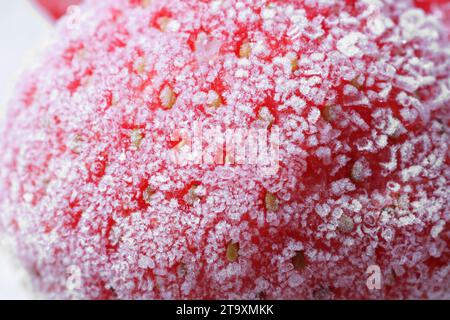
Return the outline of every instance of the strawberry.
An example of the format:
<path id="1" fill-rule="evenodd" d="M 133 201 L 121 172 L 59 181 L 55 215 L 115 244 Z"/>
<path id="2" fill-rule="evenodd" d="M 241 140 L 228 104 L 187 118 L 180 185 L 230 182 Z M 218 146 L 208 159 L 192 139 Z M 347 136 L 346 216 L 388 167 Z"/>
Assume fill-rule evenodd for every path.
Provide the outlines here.
<path id="1" fill-rule="evenodd" d="M 35 68 L 22 77 L 0 134 L 0 229 L 14 241 L 16 251 L 38 291 L 52 298 L 113 299 L 379 299 L 446 298 L 450 296 L 449 242 L 450 155 L 449 150 L 450 81 L 448 40 L 439 6 L 427 12 L 413 0 L 379 1 L 253 1 L 141 0 L 95 1 L 80 4 L 81 19 L 57 25 L 58 37 Z"/>
<path id="2" fill-rule="evenodd" d="M 58 19 L 65 14 L 67 9 L 69 6 L 78 4 L 81 0 L 34 0 L 37 4 L 47 12 L 50 16 L 51 17 L 56 20 Z"/>

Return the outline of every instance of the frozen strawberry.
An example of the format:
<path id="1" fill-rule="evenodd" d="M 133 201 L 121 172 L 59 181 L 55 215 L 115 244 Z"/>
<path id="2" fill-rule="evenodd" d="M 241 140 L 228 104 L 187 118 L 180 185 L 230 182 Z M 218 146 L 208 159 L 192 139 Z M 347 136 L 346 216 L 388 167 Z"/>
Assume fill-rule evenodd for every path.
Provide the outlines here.
<path id="1" fill-rule="evenodd" d="M 70 5 L 75 5 L 81 2 L 81 0 L 32 0 L 34 1 L 45 10 L 46 10 L 49 15 L 54 19 L 58 19 L 63 15 L 66 13 L 68 7 L 72 6 Z"/>
<path id="2" fill-rule="evenodd" d="M 100 298 L 307 299 L 450 298 L 449 164 L 450 82 L 448 39 L 438 6 L 427 12 L 410 0 L 382 1 L 260 1 L 134 0 L 84 1 L 77 22 L 64 17 L 58 25 L 58 36 L 38 64 L 22 78 L 1 132 L 0 227 L 11 239 L 37 290 L 50 297 L 96 299 Z"/>

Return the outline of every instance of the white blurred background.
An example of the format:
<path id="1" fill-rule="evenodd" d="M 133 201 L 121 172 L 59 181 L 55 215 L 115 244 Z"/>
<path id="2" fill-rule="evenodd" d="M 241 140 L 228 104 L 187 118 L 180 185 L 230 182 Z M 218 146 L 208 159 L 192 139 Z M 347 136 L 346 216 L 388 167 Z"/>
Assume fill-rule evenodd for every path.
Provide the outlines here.
<path id="1" fill-rule="evenodd" d="M 30 0 L 20 0 L 8 1 L 4 0 L 0 2 L 0 41 L 1 45 L 0 56 L 0 118 L 3 117 L 8 101 L 11 97 L 13 89 L 21 71 L 26 67 L 29 61 L 33 59 L 33 55 L 40 49 L 48 36 L 53 24 L 32 5 Z M 12 256 L 0 235 L 0 299 L 31 299 L 35 298 L 28 286 L 24 274 L 19 265 Z"/>

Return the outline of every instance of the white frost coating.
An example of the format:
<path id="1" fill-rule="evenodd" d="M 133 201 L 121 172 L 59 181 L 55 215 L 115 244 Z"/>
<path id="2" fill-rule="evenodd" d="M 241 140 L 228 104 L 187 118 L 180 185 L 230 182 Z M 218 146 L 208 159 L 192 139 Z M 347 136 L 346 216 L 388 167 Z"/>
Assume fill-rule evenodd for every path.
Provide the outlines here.
<path id="1" fill-rule="evenodd" d="M 325 217 L 330 213 L 331 209 L 327 204 L 318 204 L 317 206 L 316 204 L 315 210 L 318 215 L 322 217 Z"/>
<path id="2" fill-rule="evenodd" d="M 438 294 L 445 294 L 448 269 L 426 266 L 427 254 L 445 257 L 442 245 L 448 210 L 448 77 L 445 61 L 449 53 L 437 21 L 419 12 L 404 14 L 411 1 L 356 1 L 354 7 L 343 1 L 277 1 L 268 5 L 255 1 L 151 1 L 143 8 L 138 1 L 88 1 L 83 5 L 93 18 L 84 21 L 82 32 L 70 38 L 64 29 L 40 68 L 26 76 L 12 105 L 12 116 L 1 135 L 0 203 L 0 225 L 8 225 L 28 266 L 36 266 L 41 275 L 33 280 L 44 289 L 66 277 L 65 262 L 76 263 L 95 285 L 77 290 L 77 296 L 98 298 L 100 292 L 112 298 L 251 298 L 288 298 L 333 296 L 333 284 L 326 279 L 336 278 L 344 295 L 367 297 L 364 268 L 375 260 L 385 270 L 426 275 L 419 280 L 409 276 L 394 295 L 415 298 L 441 284 Z M 225 165 L 174 165 L 167 150 L 189 150 L 194 139 L 182 135 L 198 122 L 211 131 L 203 144 L 209 148 L 209 137 L 220 136 L 213 128 L 280 128 L 280 172 L 270 176 L 261 176 L 253 164 L 232 164 L 233 154 L 222 155 L 212 147 L 205 152 L 226 161 Z M 164 29 L 148 25 L 163 6 L 171 14 Z M 108 13 L 113 7 L 124 11 L 113 18 Z M 71 297 L 63 288 L 52 296 Z M 380 247 L 388 254 L 376 256 Z M 382 289 L 379 297 L 391 294 Z"/>
<path id="3" fill-rule="evenodd" d="M 288 281 L 288 285 L 292 288 L 295 288 L 301 285 L 304 281 L 304 279 L 298 274 L 293 274 L 289 277 Z"/>
<path id="4" fill-rule="evenodd" d="M 443 230 L 445 225 L 445 221 L 444 220 L 440 220 L 436 225 L 432 227 L 431 232 L 431 234 L 433 238 L 437 238 L 439 235 Z"/>
<path id="5" fill-rule="evenodd" d="M 359 32 L 351 32 L 345 36 L 338 41 L 337 43 L 337 47 L 340 52 L 345 55 L 349 57 L 354 57 L 360 55 L 362 51 L 361 50 L 357 45 L 360 40 L 365 40 L 366 36 L 363 34 Z"/>

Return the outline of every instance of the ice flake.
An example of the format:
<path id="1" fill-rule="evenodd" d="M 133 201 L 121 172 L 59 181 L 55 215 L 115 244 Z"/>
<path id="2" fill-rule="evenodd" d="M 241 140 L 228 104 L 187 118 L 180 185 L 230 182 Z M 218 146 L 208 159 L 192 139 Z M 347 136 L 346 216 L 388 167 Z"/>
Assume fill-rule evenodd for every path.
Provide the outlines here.
<path id="1" fill-rule="evenodd" d="M 266 20 L 270 20 L 274 18 L 276 14 L 276 10 L 273 8 L 269 7 L 265 7 L 261 12 L 261 16 Z"/>
<path id="2" fill-rule="evenodd" d="M 312 108 L 309 114 L 308 115 L 308 120 L 310 123 L 315 124 L 319 119 L 321 115 L 321 114 L 320 110 L 316 108 Z"/>
<path id="3" fill-rule="evenodd" d="M 337 47 L 340 52 L 345 55 L 349 57 L 354 57 L 360 55 L 362 51 L 361 50 L 357 45 L 358 42 L 367 39 L 365 35 L 359 32 L 351 32 L 345 36 L 338 41 L 337 43 Z"/>
<path id="4" fill-rule="evenodd" d="M 426 21 L 426 17 L 424 11 L 420 9 L 414 8 L 416 9 L 410 9 L 404 12 L 400 17 L 399 25 L 402 29 L 403 36 L 407 39 L 411 39 L 415 37 L 420 29 Z"/>
<path id="5" fill-rule="evenodd" d="M 401 89 L 407 92 L 412 93 L 416 91 L 419 87 L 420 86 L 420 82 L 418 78 L 416 77 L 409 76 L 397 75 L 395 79 L 395 84 Z"/>
<path id="6" fill-rule="evenodd" d="M 352 183 L 351 183 L 350 179 L 344 178 L 346 179 L 342 179 L 332 182 L 331 187 L 333 194 L 337 195 L 341 195 L 350 191 L 354 191 L 356 189 L 354 184 Z"/>
<path id="7" fill-rule="evenodd" d="M 368 161 L 364 159 L 358 159 L 354 164 L 351 170 L 351 179 L 356 182 L 361 182 L 363 181 L 372 175 L 372 172 L 369 165 Z"/>
<path id="8" fill-rule="evenodd" d="M 288 99 L 285 103 L 285 105 L 297 111 L 301 111 L 302 110 L 306 107 L 306 103 L 304 100 L 297 96 L 292 96 L 292 97 Z"/>
<path id="9" fill-rule="evenodd" d="M 239 69 L 235 72 L 235 76 L 238 78 L 248 78 L 249 74 L 249 72 L 247 70 L 243 69 Z"/>
<path id="10" fill-rule="evenodd" d="M 140 268 L 145 269 L 152 269 L 156 266 L 155 265 L 152 259 L 147 256 L 143 255 L 139 258 L 138 264 Z"/>
<path id="11" fill-rule="evenodd" d="M 31 203 L 33 201 L 34 197 L 32 193 L 25 193 L 23 196 L 24 201 L 28 203 Z"/>
<path id="12" fill-rule="evenodd" d="M 323 218 L 324 217 L 325 217 L 330 213 L 331 209 L 327 204 L 318 204 L 315 206 L 315 210 L 317 214 Z"/>
<path id="13" fill-rule="evenodd" d="M 416 165 L 417 166 L 412 166 L 408 168 L 401 171 L 402 180 L 405 182 L 406 182 L 413 178 L 418 176 L 423 170 L 424 169 L 420 166 Z"/>
<path id="14" fill-rule="evenodd" d="M 200 33 L 197 38 L 195 45 L 195 49 L 196 57 L 199 62 L 210 62 L 214 60 L 217 56 L 221 47 L 221 42 L 215 38 L 211 37 L 204 33 Z"/>
<path id="15" fill-rule="evenodd" d="M 380 36 L 388 29 L 393 28 L 394 24 L 392 20 L 388 18 L 380 16 L 377 16 L 371 19 L 368 19 L 367 26 L 370 32 L 376 36 Z"/>
<path id="16" fill-rule="evenodd" d="M 301 285 L 304 281 L 303 277 L 300 275 L 296 273 L 291 274 L 288 279 L 288 284 L 291 288 L 295 288 Z"/>

